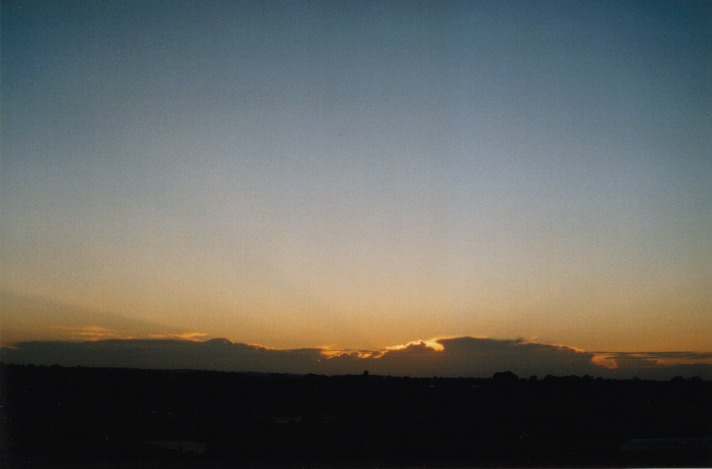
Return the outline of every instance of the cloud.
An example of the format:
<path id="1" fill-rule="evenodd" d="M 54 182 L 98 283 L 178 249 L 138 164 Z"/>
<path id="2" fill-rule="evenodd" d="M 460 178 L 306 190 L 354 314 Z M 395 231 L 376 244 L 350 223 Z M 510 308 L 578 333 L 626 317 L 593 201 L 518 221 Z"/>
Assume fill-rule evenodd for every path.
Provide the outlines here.
<path id="1" fill-rule="evenodd" d="M 5 363 L 28 363 L 48 365 L 191 369 L 279 373 L 359 374 L 366 370 L 372 374 L 420 377 L 427 376 L 460 377 L 488 377 L 499 371 L 511 371 L 521 377 L 555 375 L 586 375 L 623 378 L 669 379 L 675 375 L 696 376 L 712 379 L 712 365 L 702 362 L 712 354 L 665 352 L 635 354 L 588 352 L 561 345 L 540 344 L 522 340 L 502 340 L 466 337 L 414 342 L 377 351 L 338 351 L 313 348 L 280 350 L 217 339 L 198 341 L 195 335 L 189 334 L 189 339 L 115 339 L 72 342 L 62 341 L 43 341 L 23 342 L 0 348 L 0 356 Z M 664 365 L 655 360 L 672 357 L 685 358 L 698 363 Z"/>
<path id="2" fill-rule="evenodd" d="M 491 376 L 494 372 L 509 370 L 520 376 L 542 375 L 590 374 L 598 371 L 599 367 L 592 362 L 593 355 L 575 350 L 567 347 L 525 342 L 521 340 L 502 340 L 466 337 L 436 340 L 442 349 L 438 351 L 426 342 L 412 343 L 403 349 L 389 350 L 378 359 L 370 360 L 376 373 L 395 374 L 400 370 L 414 376 Z"/>
<path id="3" fill-rule="evenodd" d="M 88 326 L 74 327 L 61 327 L 60 329 L 64 330 L 69 336 L 70 338 L 75 340 L 94 341 L 112 339 L 129 339 L 134 338 L 130 335 L 128 335 L 123 331 L 115 330 L 100 326 L 92 325 L 86 325 Z"/>
<path id="4" fill-rule="evenodd" d="M 684 376 L 688 377 L 697 376 L 712 379 L 712 353 L 698 352 L 595 352 L 594 362 L 608 367 L 613 370 L 615 376 L 630 377 L 636 377 L 644 379 L 668 379 L 673 376 Z"/>
<path id="5" fill-rule="evenodd" d="M 623 360 L 638 359 L 654 361 L 659 364 L 674 364 L 684 362 L 700 362 L 712 364 L 712 352 L 705 353 L 697 352 L 659 352 L 601 352 L 601 354 L 617 360 Z"/>
<path id="6" fill-rule="evenodd" d="M 233 343 L 226 339 L 214 339 L 202 342 L 182 339 L 112 339 L 108 340 L 72 342 L 64 341 L 36 341 L 16 343 L 12 349 L 4 348 L 0 349 L 0 356 L 5 363 L 31 363 L 41 365 L 57 364 L 67 366 L 78 366 L 186 369 L 206 369 L 228 371 L 249 371 L 307 373 L 318 372 L 320 353 L 318 349 L 278 351 L 250 345 Z"/>
<path id="7" fill-rule="evenodd" d="M 83 340 L 126 339 L 139 338 L 182 338 L 195 339 L 206 335 L 199 332 L 190 331 L 177 327 L 129 317 L 102 311 L 92 310 L 58 302 L 35 296 L 22 294 L 6 290 L 0 288 L 0 310 L 2 310 L 2 327 L 0 331 L 0 343 L 10 344 L 27 339 L 45 341 L 68 340 L 74 341 Z"/>
<path id="8" fill-rule="evenodd" d="M 161 333 L 149 334 L 148 338 L 153 339 L 176 339 L 194 341 L 198 341 L 199 339 L 207 337 L 209 334 L 201 332 L 190 331 L 192 332 L 172 333 Z"/>

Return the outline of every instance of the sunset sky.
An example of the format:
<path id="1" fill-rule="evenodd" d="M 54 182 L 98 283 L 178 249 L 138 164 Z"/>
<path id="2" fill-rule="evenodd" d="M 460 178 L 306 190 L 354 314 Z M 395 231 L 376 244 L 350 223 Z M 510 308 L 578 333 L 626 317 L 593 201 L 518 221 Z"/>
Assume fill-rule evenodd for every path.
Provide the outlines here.
<path id="1" fill-rule="evenodd" d="M 2 274 L 1 342 L 122 338 L 217 338 L 274 348 L 379 349 L 416 340 L 467 336 L 563 345 L 591 352 L 712 352 L 712 3 L 706 2 L 408 1 L 404 2 L 60 1 L 2 1 L 0 257 Z"/>

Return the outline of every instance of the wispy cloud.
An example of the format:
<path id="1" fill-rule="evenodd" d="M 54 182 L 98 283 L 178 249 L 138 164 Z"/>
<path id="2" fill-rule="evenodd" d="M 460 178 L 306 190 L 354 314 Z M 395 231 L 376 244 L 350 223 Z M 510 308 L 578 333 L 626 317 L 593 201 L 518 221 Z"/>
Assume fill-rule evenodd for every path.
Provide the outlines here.
<path id="1" fill-rule="evenodd" d="M 71 340 L 96 341 L 111 339 L 133 339 L 134 337 L 124 331 L 117 330 L 95 325 L 85 325 L 87 326 L 73 327 L 58 327 L 62 330 L 69 336 Z"/>
<path id="2" fill-rule="evenodd" d="M 173 339 L 193 341 L 197 341 L 206 337 L 210 335 L 202 332 L 183 332 L 181 333 L 161 333 L 149 334 L 147 338 L 156 339 Z"/>
<path id="3" fill-rule="evenodd" d="M 194 331 L 186 332 L 173 332 L 142 334 L 124 330 L 114 329 L 96 325 L 86 325 L 77 327 L 59 327 L 70 340 L 75 341 L 92 341 L 113 340 L 150 339 L 170 339 L 192 341 L 197 341 L 208 336 L 207 333 Z"/>
<path id="4" fill-rule="evenodd" d="M 194 340 L 208 336 L 202 332 L 188 331 L 174 325 L 157 323 L 102 311 L 83 308 L 50 300 L 35 296 L 22 294 L 0 289 L 0 303 L 2 307 L 2 328 L 0 332 L 0 340 L 7 345 L 26 340 L 57 340 L 80 341 L 98 341 L 110 339 L 125 339 L 148 338 L 183 339 Z"/>

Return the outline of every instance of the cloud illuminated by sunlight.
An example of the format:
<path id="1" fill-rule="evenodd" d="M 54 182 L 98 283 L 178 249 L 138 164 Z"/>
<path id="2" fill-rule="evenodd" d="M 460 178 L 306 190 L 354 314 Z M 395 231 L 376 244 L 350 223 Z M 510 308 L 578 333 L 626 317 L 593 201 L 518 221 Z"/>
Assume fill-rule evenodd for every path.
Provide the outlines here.
<path id="1" fill-rule="evenodd" d="M 595 365 L 610 369 L 618 369 L 618 364 L 614 357 L 607 355 L 599 354 L 594 356 L 591 360 Z"/>
<path id="2" fill-rule="evenodd" d="M 431 339 L 429 340 L 418 340 L 409 342 L 405 344 L 399 345 L 390 346 L 386 347 L 386 351 L 394 351 L 403 350 L 415 346 L 424 346 L 430 348 L 435 351 L 440 352 L 444 351 L 444 346 L 439 343 L 437 339 Z"/>
<path id="3" fill-rule="evenodd" d="M 193 341 L 199 341 L 199 339 L 205 338 L 209 334 L 200 332 L 184 332 L 182 333 L 172 333 L 154 334 L 150 334 L 149 337 L 153 339 L 173 339 Z"/>
<path id="4" fill-rule="evenodd" d="M 470 337 L 443 339 L 419 340 L 379 350 L 336 350 L 325 348 L 287 349 L 273 349 L 217 338 L 206 340 L 194 339 L 203 333 L 164 334 L 161 338 L 116 339 L 122 332 L 97 326 L 85 326 L 71 331 L 80 340 L 64 341 L 32 341 L 18 343 L 11 347 L 0 347 L 0 360 L 9 363 L 84 366 L 212 369 L 223 371 L 250 371 L 307 374 L 311 373 L 333 375 L 359 373 L 367 369 L 372 375 L 413 376 L 486 377 L 506 369 L 520 376 L 546 376 L 588 375 L 618 378 L 669 379 L 674 376 L 712 377 L 712 352 L 578 352 L 571 347 L 534 343 L 524 343 L 520 340 L 477 339 Z"/>
<path id="5" fill-rule="evenodd" d="M 712 364 L 712 353 L 708 352 L 696 352 L 662 351 L 660 352 L 620 352 L 600 353 L 596 355 L 601 360 L 609 360 L 621 366 L 625 363 L 630 363 L 647 364 L 647 366 L 669 366 L 699 364 Z"/>
<path id="6" fill-rule="evenodd" d="M 93 325 L 87 325 L 79 327 L 62 327 L 60 328 L 68 333 L 70 340 L 87 341 L 115 340 L 117 339 L 124 340 L 145 338 L 156 339 L 198 341 L 209 335 L 206 333 L 193 331 L 177 333 L 157 333 L 145 335 L 141 334 L 132 334 L 126 330 L 113 329 L 101 326 Z"/>
<path id="7" fill-rule="evenodd" d="M 536 345 L 545 345 L 554 347 L 560 349 L 570 350 L 579 353 L 586 353 L 586 350 L 574 346 L 556 343 L 550 343 L 546 342 L 546 343 L 538 341 L 536 337 L 529 339 L 520 339 L 519 342 L 524 345 L 529 345 L 527 344 Z"/>
<path id="8" fill-rule="evenodd" d="M 389 352 L 396 352 L 401 350 L 405 350 L 411 347 L 426 347 L 436 352 L 442 352 L 446 348 L 436 339 L 431 339 L 427 340 L 414 340 L 405 344 L 395 345 L 390 345 L 382 350 L 335 350 L 328 347 L 321 347 L 319 351 L 322 357 L 328 359 L 345 357 L 365 359 L 377 359 L 381 358 Z"/>
<path id="9" fill-rule="evenodd" d="M 330 359 L 344 357 L 352 357 L 362 359 L 377 358 L 381 358 L 385 353 L 385 351 L 372 351 L 350 350 L 339 350 L 321 349 L 320 354 L 327 359 Z"/>
<path id="10" fill-rule="evenodd" d="M 61 329 L 67 331 L 72 339 L 83 341 L 96 341 L 112 339 L 131 339 L 135 337 L 129 335 L 122 331 L 111 329 L 105 327 L 93 325 L 85 325 L 87 326 L 75 327 L 61 327 Z"/>
<path id="11" fill-rule="evenodd" d="M 405 350 L 411 347 L 426 347 L 437 352 L 443 352 L 444 346 L 437 341 L 441 339 L 430 339 L 428 340 L 416 340 L 403 344 L 388 346 L 385 349 L 376 351 L 360 350 L 335 350 L 325 347 L 320 350 L 320 354 L 324 357 L 328 359 L 344 357 L 349 357 L 361 359 L 379 359 L 388 353 Z"/>

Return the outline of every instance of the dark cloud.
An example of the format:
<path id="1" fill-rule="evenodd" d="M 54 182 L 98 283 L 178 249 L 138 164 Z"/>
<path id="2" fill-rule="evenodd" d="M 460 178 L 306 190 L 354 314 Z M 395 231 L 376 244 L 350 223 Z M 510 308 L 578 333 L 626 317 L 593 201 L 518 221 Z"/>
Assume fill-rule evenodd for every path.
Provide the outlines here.
<path id="1" fill-rule="evenodd" d="M 643 379 L 668 379 L 674 376 L 692 377 L 697 376 L 712 380 L 712 353 L 684 352 L 661 352 L 595 352 L 600 363 L 605 363 L 611 367 L 611 375 L 618 377 L 637 377 Z"/>
<path id="2" fill-rule="evenodd" d="M 678 353 L 631 354 L 615 353 L 607 354 L 586 352 L 563 346 L 527 342 L 522 340 L 502 340 L 462 337 L 428 342 L 415 342 L 405 346 L 383 351 L 364 351 L 326 352 L 319 349 L 276 350 L 218 339 L 199 342 L 195 341 L 162 339 L 108 340 L 75 342 L 45 341 L 24 342 L 0 349 L 2 360 L 7 363 L 31 363 L 40 365 L 89 366 L 196 369 L 257 372 L 339 374 L 359 374 L 365 370 L 373 374 L 411 376 L 463 376 L 486 377 L 500 371 L 510 370 L 521 377 L 555 375 L 586 375 L 623 378 L 669 379 L 676 375 L 712 378 L 712 364 L 661 364 L 658 360 L 665 358 L 696 360 L 709 359 L 710 354 Z"/>
<path id="3" fill-rule="evenodd" d="M 649 360 L 684 360 L 689 361 L 712 360 L 712 352 L 705 353 L 697 352 L 664 352 L 599 352 L 602 354 L 606 354 L 612 358 L 623 359 L 637 358 Z"/>
<path id="4" fill-rule="evenodd" d="M 520 340 L 500 340 L 463 337 L 436 341 L 443 349 L 438 351 L 429 346 L 425 342 L 415 343 L 403 349 L 387 351 L 379 358 L 356 359 L 361 366 L 379 374 L 422 376 L 490 376 L 495 372 L 509 370 L 521 376 L 542 375 L 592 374 L 601 371 L 601 367 L 592 362 L 593 355 L 565 347 L 525 342 Z M 353 362 L 355 357 L 351 354 L 346 360 Z M 338 361 L 345 357 L 338 357 L 330 359 Z"/>
<path id="5" fill-rule="evenodd" d="M 68 366 L 91 366 L 190 369 L 206 369 L 228 371 L 248 371 L 306 373 L 318 372 L 320 351 L 315 349 L 295 350 L 271 350 L 250 345 L 233 343 L 226 339 L 215 339 L 202 342 L 183 340 L 159 339 L 115 340 L 87 341 L 82 342 L 38 341 L 20 343 L 1 349 L 2 361 L 10 363 L 58 364 Z"/>

